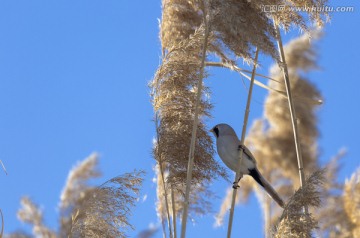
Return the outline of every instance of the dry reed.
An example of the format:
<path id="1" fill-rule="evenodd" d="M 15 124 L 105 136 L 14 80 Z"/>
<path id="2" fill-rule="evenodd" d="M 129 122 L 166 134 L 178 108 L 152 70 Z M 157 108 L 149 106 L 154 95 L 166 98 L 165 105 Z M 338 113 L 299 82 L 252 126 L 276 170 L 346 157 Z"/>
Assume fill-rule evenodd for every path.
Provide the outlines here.
<path id="1" fill-rule="evenodd" d="M 111 238 L 120 237 L 127 237 L 126 232 L 134 227 L 129 222 L 129 218 L 132 213 L 132 208 L 134 207 L 139 195 L 139 190 L 143 180 L 143 176 L 144 172 L 140 171 L 135 171 L 132 173 L 127 173 L 121 176 L 115 177 L 96 188 L 87 191 L 83 199 L 82 205 L 72 217 L 72 224 L 70 237 L 107 237 Z"/>
<path id="2" fill-rule="evenodd" d="M 32 225 L 33 229 L 32 228 L 33 235 L 37 237 L 56 238 L 56 233 L 48 228 L 44 223 L 43 218 L 43 213 L 37 205 L 28 197 L 23 197 L 21 200 L 21 207 L 17 213 L 18 219 L 22 221 L 31 225 Z"/>
<path id="3" fill-rule="evenodd" d="M 93 188 L 88 184 L 90 179 L 97 178 L 102 174 L 99 171 L 97 166 L 98 162 L 98 154 L 93 153 L 76 165 L 70 170 L 67 180 L 60 197 L 59 210 L 60 208 L 60 227 L 61 237 L 67 237 L 69 234 L 71 229 L 72 217 L 76 212 L 83 204 L 84 198 L 89 189 Z"/>
<path id="4" fill-rule="evenodd" d="M 159 118 L 159 124 L 156 153 L 154 155 L 157 161 L 168 175 L 166 182 L 166 188 L 173 190 L 175 197 L 175 201 L 184 201 L 190 143 L 192 135 L 193 120 L 195 115 L 195 107 L 197 92 L 197 83 L 202 76 L 200 72 L 201 56 L 200 58 L 203 42 L 204 32 L 204 28 L 200 27 L 189 39 L 182 41 L 169 50 L 165 56 L 162 64 L 159 68 L 151 85 L 154 89 L 153 100 L 153 106 Z M 204 124 L 204 119 L 210 116 L 209 111 L 212 106 L 208 99 L 209 89 L 203 85 L 202 95 L 200 99 L 199 108 L 199 114 L 200 120 L 197 126 L 197 134 L 195 142 L 194 159 L 194 163 L 192 177 L 192 193 L 199 193 L 208 194 L 208 192 L 198 189 L 204 187 L 219 176 L 226 177 L 226 172 L 213 158 L 214 151 L 211 138 Z M 206 196 L 199 196 L 200 203 L 205 203 Z M 199 211 L 199 209 L 190 208 L 191 211 Z M 179 210 L 174 213 L 178 214 Z M 192 206 L 193 202 L 189 204 Z"/>
<path id="5" fill-rule="evenodd" d="M 352 234 L 354 238 L 359 238 L 360 236 L 360 181 L 360 168 L 358 168 L 353 174 L 350 179 L 345 182 L 344 189 L 343 199 L 344 203 L 344 209 L 349 220 L 350 220 L 351 224 L 350 228 Z"/>
<path id="6" fill-rule="evenodd" d="M 294 195 L 290 198 L 285 207 L 282 215 L 279 220 L 279 223 L 275 229 L 274 233 L 274 237 L 279 238 L 287 237 L 288 238 L 308 238 L 312 237 L 312 231 L 318 227 L 318 223 L 311 213 L 303 213 L 303 207 L 319 207 L 321 202 L 320 196 L 321 194 L 319 190 L 324 180 L 323 172 L 325 171 L 320 170 L 314 172 L 306 181 L 304 186 L 296 191 Z"/>

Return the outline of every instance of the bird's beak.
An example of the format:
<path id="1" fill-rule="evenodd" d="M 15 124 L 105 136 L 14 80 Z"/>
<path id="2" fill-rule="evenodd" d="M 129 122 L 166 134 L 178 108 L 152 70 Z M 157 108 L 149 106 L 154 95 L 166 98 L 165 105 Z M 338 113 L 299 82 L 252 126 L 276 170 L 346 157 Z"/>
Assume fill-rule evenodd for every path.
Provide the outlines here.
<path id="1" fill-rule="evenodd" d="M 214 129 L 213 127 L 211 130 L 208 131 L 214 133 Z"/>

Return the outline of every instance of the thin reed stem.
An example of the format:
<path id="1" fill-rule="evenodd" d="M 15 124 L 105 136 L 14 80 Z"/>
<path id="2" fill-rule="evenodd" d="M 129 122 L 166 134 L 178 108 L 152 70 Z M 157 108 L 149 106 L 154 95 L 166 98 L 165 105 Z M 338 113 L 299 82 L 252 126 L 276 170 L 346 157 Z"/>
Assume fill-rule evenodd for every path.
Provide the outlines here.
<path id="1" fill-rule="evenodd" d="M 234 64 L 232 64 L 221 62 L 206 62 L 206 66 L 211 66 L 227 68 L 235 71 L 238 72 L 252 73 L 252 71 L 241 68 Z M 254 75 L 258 76 L 274 81 L 280 83 L 279 81 L 268 76 L 261 74 L 257 73 Z"/>
<path id="2" fill-rule="evenodd" d="M 259 49 L 258 51 L 258 47 L 256 50 L 254 64 L 252 72 L 250 85 L 248 93 L 247 101 L 244 118 L 242 132 L 242 133 L 240 142 L 242 146 L 244 144 L 247 126 L 250 109 L 251 100 L 256 71 Z M 231 238 L 232 227 L 234 212 L 235 202 L 237 193 L 237 189 L 233 189 L 232 194 L 231 208 L 230 209 L 229 220 L 227 234 L 227 238 Z M 240 150 L 239 157 L 240 155 L 239 163 L 238 161 L 237 168 L 235 178 L 235 182 L 239 180 L 238 179 L 242 177 L 242 174 L 240 174 L 240 167 L 242 159 L 243 150 Z"/>
<path id="3" fill-rule="evenodd" d="M 166 233 L 165 222 L 163 218 L 161 218 L 162 229 L 163 233 L 163 238 L 166 238 Z"/>
<path id="4" fill-rule="evenodd" d="M 169 230 L 169 234 L 170 238 L 173 238 L 172 233 L 172 229 L 170 217 L 170 212 L 168 203 L 168 199 L 166 186 L 166 182 L 164 178 L 163 164 L 162 157 L 158 152 L 159 140 L 159 119 L 157 113 L 156 113 L 155 117 L 156 133 L 156 137 L 157 143 L 156 152 L 154 152 L 158 155 L 156 155 L 159 160 L 158 162 L 159 166 L 161 180 L 162 180 L 164 195 L 165 205 L 167 216 L 167 221 Z"/>
<path id="5" fill-rule="evenodd" d="M 199 119 L 199 107 L 201 99 L 203 82 L 204 75 L 204 71 L 206 56 L 208 42 L 209 34 L 209 28 L 207 12 L 207 2 L 208 1 L 204 0 L 204 8 L 203 10 L 204 14 L 204 18 L 203 20 L 205 29 L 204 40 L 201 57 L 200 74 L 199 79 L 197 85 L 197 93 L 196 97 L 194 119 L 192 129 L 191 139 L 188 160 L 187 175 L 186 182 L 185 199 L 182 217 L 181 238 L 185 238 L 189 205 L 190 201 L 189 202 L 191 184 L 192 176 L 192 172 L 194 159 L 196 138 L 197 138 L 197 131 Z"/>
<path id="6" fill-rule="evenodd" d="M 4 220 L 1 208 L 0 210 L 1 222 L 1 226 L 0 237 L 3 237 L 4 225 Z"/>
<path id="7" fill-rule="evenodd" d="M 221 67 L 236 71 L 237 72 L 246 78 L 251 81 L 251 77 L 244 73 L 251 73 L 251 71 L 246 70 L 239 67 L 235 65 L 221 62 L 206 62 L 206 66 Z M 305 102 L 310 103 L 316 105 L 320 105 L 324 102 L 320 99 L 315 99 L 306 97 L 299 95 L 293 95 L 293 97 L 302 102 Z M 287 98 L 287 92 L 283 91 L 270 87 L 255 79 L 253 83 L 267 90 L 275 92 L 281 95 L 286 98 Z M 256 73 L 255 75 L 264 78 L 271 80 L 278 83 L 282 83 L 281 82 L 275 79 L 265 75 Z"/>
<path id="8" fill-rule="evenodd" d="M 174 191 L 172 185 L 171 187 L 171 195 L 172 207 L 172 211 L 173 229 L 174 234 L 173 237 L 176 238 L 177 238 L 177 225 L 176 214 L 175 197 Z"/>
<path id="9" fill-rule="evenodd" d="M 301 189 L 305 184 L 305 177 L 303 169 L 303 165 L 302 154 L 299 136 L 298 132 L 297 121 L 296 113 L 293 101 L 293 97 L 292 95 L 289 76 L 282 41 L 280 33 L 279 27 L 275 19 L 274 20 L 274 25 L 276 33 L 278 49 L 279 51 L 281 63 L 281 68 L 283 73 L 285 85 L 288 101 L 291 119 L 291 122 L 293 130 L 295 146 L 296 153 L 298 165 Z M 305 207 L 305 211 L 307 214 L 307 207 Z"/>
<path id="10" fill-rule="evenodd" d="M 169 209 L 168 200 L 167 192 L 165 183 L 164 174 L 162 167 L 162 166 L 163 165 L 159 164 L 161 176 L 162 181 L 163 185 L 165 201 L 165 205 L 166 209 L 169 231 L 169 234 L 170 238 L 174 237 L 173 236 L 172 233 L 172 229 L 170 217 L 170 213 Z"/>
<path id="11" fill-rule="evenodd" d="M 271 200 L 269 196 L 264 192 L 263 191 L 263 196 L 264 202 L 263 206 L 264 214 L 264 232 L 265 238 L 271 238 L 270 230 L 271 228 Z"/>

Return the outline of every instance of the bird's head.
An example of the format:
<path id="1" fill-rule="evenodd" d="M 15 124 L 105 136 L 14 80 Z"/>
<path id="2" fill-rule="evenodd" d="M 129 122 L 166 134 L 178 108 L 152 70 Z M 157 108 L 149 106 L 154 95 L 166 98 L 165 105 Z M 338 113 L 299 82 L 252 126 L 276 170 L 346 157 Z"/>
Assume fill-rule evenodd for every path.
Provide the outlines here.
<path id="1" fill-rule="evenodd" d="M 215 126 L 209 131 L 212 132 L 217 139 L 219 136 L 223 136 L 227 135 L 236 136 L 236 134 L 233 128 L 227 124 L 222 123 Z"/>

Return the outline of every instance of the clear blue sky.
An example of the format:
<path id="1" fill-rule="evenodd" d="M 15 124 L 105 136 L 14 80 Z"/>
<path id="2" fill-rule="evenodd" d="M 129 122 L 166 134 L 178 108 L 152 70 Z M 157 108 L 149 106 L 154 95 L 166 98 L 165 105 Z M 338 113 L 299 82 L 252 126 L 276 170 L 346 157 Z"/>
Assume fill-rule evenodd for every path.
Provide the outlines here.
<path id="1" fill-rule="evenodd" d="M 0 158 L 8 169 L 8 177 L 0 170 L 0 206 L 5 218 L 5 233 L 20 229 L 30 230 L 28 226 L 17 221 L 16 214 L 21 196 L 28 195 L 44 209 L 46 223 L 55 230 L 57 226 L 59 196 L 69 171 L 75 163 L 95 151 L 101 154 L 100 167 L 105 176 L 98 183 L 114 176 L 131 171 L 135 168 L 147 170 L 147 174 L 141 194 L 148 195 L 147 201 L 138 204 L 131 219 L 138 231 L 129 233 L 131 237 L 152 223 L 158 224 L 155 209 L 155 186 L 152 182 L 154 161 L 151 156 L 152 139 L 154 135 L 153 114 L 147 86 L 159 64 L 160 48 L 158 22 L 161 12 L 161 1 L 119 0 L 93 1 L 17 0 L 1 0 L 0 5 Z M 348 154 L 345 158 L 339 180 L 343 181 L 359 166 L 360 150 L 358 135 L 360 128 L 359 64 L 360 60 L 359 1 L 333 1 L 332 5 L 355 6 L 355 13 L 335 13 L 331 23 L 326 26 L 324 38 L 318 43 L 322 70 L 311 74 L 311 79 L 320 89 L 325 98 L 325 104 L 319 109 L 321 160 L 326 161 L 342 147 L 348 148 Z M 231 123 L 240 134 L 246 93 L 237 74 L 223 70 L 211 70 L 212 77 L 205 81 L 212 87 L 214 104 L 213 119 L 208 121 L 209 127 L 220 122 Z M 233 237 L 262 237 L 261 212 L 253 196 L 251 202 L 236 208 Z M 188 237 L 197 237 L 201 234 L 207 237 L 225 237 L 226 227 L 212 228 L 214 213 L 205 217 L 197 219 L 196 224 L 189 223 Z M 251 119 L 261 116 L 263 107 L 261 103 L 267 93 L 262 88 L 256 88 L 254 97 L 259 103 L 252 104 Z M 223 197 L 227 186 L 226 181 L 219 181 L 211 186 L 219 197 Z M 263 73 L 267 73 L 269 60 L 262 57 Z M 214 211 L 218 210 L 221 199 L 214 202 Z M 284 39 L 299 35 L 297 29 Z M 238 105 L 237 109 L 230 108 L 235 101 Z M 156 237 L 161 237 L 160 231 Z"/>

